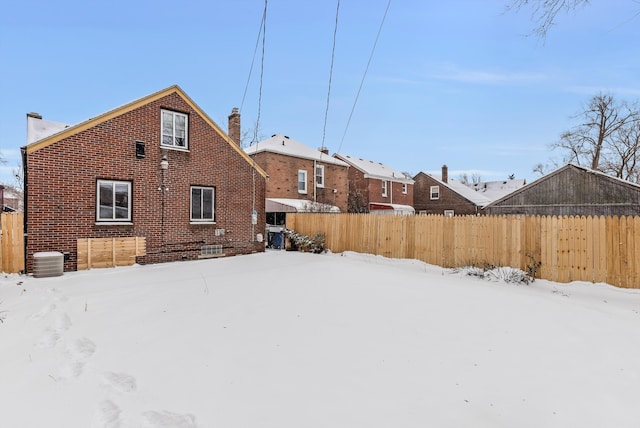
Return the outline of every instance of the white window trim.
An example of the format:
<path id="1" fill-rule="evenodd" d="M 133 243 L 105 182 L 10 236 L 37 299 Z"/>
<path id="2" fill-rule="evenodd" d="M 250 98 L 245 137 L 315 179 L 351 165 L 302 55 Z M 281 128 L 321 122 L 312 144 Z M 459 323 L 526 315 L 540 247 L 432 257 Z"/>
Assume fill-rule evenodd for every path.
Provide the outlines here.
<path id="1" fill-rule="evenodd" d="M 96 182 L 96 223 L 103 224 L 121 225 L 122 224 L 132 224 L 132 185 L 131 181 L 130 181 L 99 179 Z M 115 190 L 114 186 L 117 184 L 127 184 L 127 218 L 117 219 L 114 215 L 110 218 L 100 218 L 100 188 L 101 184 L 110 184 L 113 190 L 114 198 L 115 199 Z M 115 209 L 115 200 L 114 201 L 114 205 L 113 209 Z"/>
<path id="2" fill-rule="evenodd" d="M 188 115 L 186 114 L 170 110 L 162 109 L 161 112 L 161 119 L 160 142 L 160 146 L 177 150 L 189 151 L 189 124 Z M 180 146 L 175 144 L 175 120 L 176 116 L 180 116 L 184 117 L 185 121 L 185 142 L 184 146 Z M 164 114 L 166 113 L 172 114 L 173 120 L 172 127 L 173 131 L 172 140 L 173 144 L 164 144 Z"/>
<path id="3" fill-rule="evenodd" d="M 298 170 L 297 181 L 297 183 L 298 193 L 303 194 L 307 194 L 308 190 L 307 189 L 307 171 L 305 170 Z M 304 189 L 300 189 L 300 183 L 304 183 Z M 301 181 L 301 176 L 300 178 L 301 173 L 304 177 L 303 181 Z"/>
<path id="4" fill-rule="evenodd" d="M 444 216 L 447 217 L 453 217 L 454 215 L 454 210 L 444 210 Z"/>
<path id="5" fill-rule="evenodd" d="M 430 199 L 433 200 L 438 200 L 440 195 L 440 186 L 430 186 Z M 435 193 L 435 197 L 434 195 Z"/>
<path id="6" fill-rule="evenodd" d="M 406 183 L 402 183 L 402 192 L 403 194 L 407 194 L 408 192 L 408 184 Z"/>
<path id="7" fill-rule="evenodd" d="M 190 205 L 189 209 L 190 215 L 190 224 L 215 224 L 216 213 L 215 209 L 216 191 L 215 187 L 207 186 L 190 186 Z M 212 205 L 211 209 L 212 213 L 212 218 L 202 219 L 193 219 L 193 189 L 208 190 L 212 190 Z M 201 202 L 201 211 L 202 209 L 202 200 Z"/>
<path id="8" fill-rule="evenodd" d="M 387 189 L 388 185 L 386 180 L 382 180 L 381 184 L 382 190 L 382 197 L 386 197 L 388 196 L 388 192 Z"/>
<path id="9" fill-rule="evenodd" d="M 325 170 L 324 165 L 316 165 L 315 178 L 316 183 L 316 187 L 320 188 L 324 188 L 325 186 Z M 322 173 L 318 174 L 318 170 L 322 171 L 320 172 Z M 318 182 L 318 178 L 321 178 L 320 182 Z"/>

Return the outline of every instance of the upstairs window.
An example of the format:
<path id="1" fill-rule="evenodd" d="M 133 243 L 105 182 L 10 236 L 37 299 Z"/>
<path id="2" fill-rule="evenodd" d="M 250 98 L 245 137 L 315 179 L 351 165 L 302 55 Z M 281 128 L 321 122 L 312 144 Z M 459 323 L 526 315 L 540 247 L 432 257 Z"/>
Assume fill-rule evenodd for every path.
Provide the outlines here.
<path id="1" fill-rule="evenodd" d="M 439 199 L 439 197 L 440 191 L 439 186 L 430 186 L 430 198 L 431 200 L 435 200 Z"/>
<path id="2" fill-rule="evenodd" d="M 191 186 L 191 216 L 190 218 L 192 222 L 215 222 L 215 217 L 214 203 L 215 199 L 215 188 L 211 187 L 207 187 Z"/>
<path id="3" fill-rule="evenodd" d="M 131 222 L 131 182 L 127 181 L 97 180 L 96 221 L 101 222 Z"/>
<path id="4" fill-rule="evenodd" d="M 384 180 L 381 182 L 382 192 L 382 197 L 387 197 L 387 182 L 388 181 Z"/>
<path id="5" fill-rule="evenodd" d="M 166 110 L 161 110 L 162 124 L 162 146 L 183 149 L 188 149 L 188 116 L 184 114 Z"/>
<path id="6" fill-rule="evenodd" d="M 298 193 L 305 194 L 307 193 L 307 171 L 305 170 L 298 170 Z"/>
<path id="7" fill-rule="evenodd" d="M 324 165 L 317 165 L 315 169 L 316 185 L 318 187 L 323 188 L 324 186 Z"/>
<path id="8" fill-rule="evenodd" d="M 406 183 L 402 183 L 402 192 L 403 194 L 407 194 L 408 190 L 406 189 L 408 189 L 408 185 Z"/>

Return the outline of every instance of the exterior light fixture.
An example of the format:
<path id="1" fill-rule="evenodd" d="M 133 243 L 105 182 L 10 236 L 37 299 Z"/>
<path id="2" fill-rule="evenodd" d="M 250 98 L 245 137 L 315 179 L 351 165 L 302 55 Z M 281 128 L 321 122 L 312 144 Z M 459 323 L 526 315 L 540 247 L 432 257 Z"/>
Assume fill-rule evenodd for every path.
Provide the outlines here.
<path id="1" fill-rule="evenodd" d="M 160 166 L 162 170 L 167 170 L 169 165 L 168 160 L 166 156 L 163 156 L 161 162 L 160 161 Z"/>

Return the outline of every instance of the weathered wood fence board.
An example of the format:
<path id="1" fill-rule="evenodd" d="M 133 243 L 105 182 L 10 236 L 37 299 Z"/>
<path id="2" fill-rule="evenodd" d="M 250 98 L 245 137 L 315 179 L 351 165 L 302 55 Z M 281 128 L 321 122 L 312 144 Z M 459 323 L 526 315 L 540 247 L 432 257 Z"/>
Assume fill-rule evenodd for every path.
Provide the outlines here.
<path id="1" fill-rule="evenodd" d="M 337 214 L 301 213 L 287 215 L 287 227 L 309 236 L 321 232 L 327 235 L 327 245 L 333 252 L 354 251 L 396 258 L 412 258 L 448 268 L 467 265 L 510 266 L 524 270 L 534 260 L 541 263 L 537 277 L 560 282 L 568 282 L 577 280 L 606 283 L 625 288 L 640 288 L 640 217 L 497 216 L 465 216 L 455 217 L 433 216 L 384 216 L 365 214 Z"/>
<path id="2" fill-rule="evenodd" d="M 129 237 L 125 238 L 86 238 L 77 240 L 77 270 L 84 270 L 94 268 L 99 268 L 134 265 L 136 256 L 144 256 L 146 253 L 146 239 L 143 237 Z"/>
<path id="3" fill-rule="evenodd" d="M 24 270 L 24 253 L 23 212 L 5 213 L 0 214 L 0 259 L 1 263 L 0 270 L 5 273 L 17 273 Z"/>

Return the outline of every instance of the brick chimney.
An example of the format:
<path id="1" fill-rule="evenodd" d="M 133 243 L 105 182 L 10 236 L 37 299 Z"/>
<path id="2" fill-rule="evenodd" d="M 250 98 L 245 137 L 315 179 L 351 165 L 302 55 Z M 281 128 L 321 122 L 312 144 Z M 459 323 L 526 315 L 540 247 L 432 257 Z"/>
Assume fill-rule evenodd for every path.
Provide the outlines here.
<path id="1" fill-rule="evenodd" d="M 329 155 L 329 149 L 325 147 L 322 147 L 318 149 L 321 153 L 328 155 Z"/>
<path id="2" fill-rule="evenodd" d="M 237 108 L 234 107 L 231 114 L 228 117 L 228 132 L 231 139 L 240 147 L 241 141 L 241 134 L 240 136 L 241 129 L 240 114 Z"/>
<path id="3" fill-rule="evenodd" d="M 443 165 L 442 168 L 442 174 L 441 172 L 442 177 L 441 178 L 442 182 L 447 183 L 448 181 L 448 169 L 447 165 Z"/>

